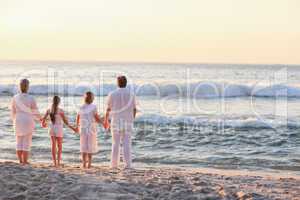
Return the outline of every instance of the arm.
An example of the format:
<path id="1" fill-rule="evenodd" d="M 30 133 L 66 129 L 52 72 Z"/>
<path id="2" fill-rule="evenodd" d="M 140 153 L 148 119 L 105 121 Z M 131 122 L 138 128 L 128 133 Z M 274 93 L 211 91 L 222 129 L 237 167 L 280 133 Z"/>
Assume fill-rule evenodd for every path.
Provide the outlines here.
<path id="1" fill-rule="evenodd" d="M 135 107 L 133 111 L 134 118 L 136 118 L 137 109 Z"/>
<path id="2" fill-rule="evenodd" d="M 136 109 L 137 105 L 136 98 L 134 95 L 134 103 L 133 114 L 134 120 L 136 118 L 137 108 Z"/>
<path id="3" fill-rule="evenodd" d="M 77 114 L 76 119 L 76 128 L 78 128 L 80 123 L 80 116 L 81 115 Z"/>
<path id="4" fill-rule="evenodd" d="M 65 112 L 61 112 L 60 114 L 63 121 L 65 125 L 69 126 L 69 123 L 67 118 L 64 113 Z"/>
<path id="5" fill-rule="evenodd" d="M 104 120 L 104 128 L 107 129 L 109 128 L 109 120 L 110 114 L 112 107 L 112 99 L 110 94 L 108 97 L 107 103 L 107 107 Z"/>
<path id="6" fill-rule="evenodd" d="M 95 121 L 98 123 L 104 124 L 104 122 L 102 118 L 101 118 L 97 112 L 96 112 L 94 116 L 95 117 Z"/>
<path id="7" fill-rule="evenodd" d="M 41 116 L 39 111 L 35 100 L 33 98 L 32 100 L 31 108 L 32 112 L 33 116 L 34 114 L 35 119 L 41 121 L 41 123 L 43 119 L 42 116 Z"/>
<path id="8" fill-rule="evenodd" d="M 64 112 L 61 112 L 61 116 L 63 121 L 66 126 L 67 126 L 75 132 L 77 133 L 78 132 L 78 128 L 73 126 L 69 124 L 68 118 L 65 116 Z"/>
<path id="9" fill-rule="evenodd" d="M 11 119 L 14 120 L 15 120 L 16 116 L 16 106 L 14 98 L 13 98 L 11 102 Z"/>
<path id="10" fill-rule="evenodd" d="M 41 123 L 43 128 L 46 128 L 47 126 L 46 121 L 49 115 L 49 110 L 47 110 L 43 118 L 42 119 Z"/>
<path id="11" fill-rule="evenodd" d="M 109 118 L 111 110 L 110 108 L 107 108 L 104 120 L 104 124 L 103 125 L 105 129 L 108 129 L 109 127 Z"/>
<path id="12" fill-rule="evenodd" d="M 110 115 L 111 109 L 109 108 L 107 108 L 105 116 L 105 121 L 108 121 Z"/>
<path id="13" fill-rule="evenodd" d="M 49 115 L 49 110 L 47 110 L 43 118 L 41 119 L 44 121 L 46 121 Z"/>

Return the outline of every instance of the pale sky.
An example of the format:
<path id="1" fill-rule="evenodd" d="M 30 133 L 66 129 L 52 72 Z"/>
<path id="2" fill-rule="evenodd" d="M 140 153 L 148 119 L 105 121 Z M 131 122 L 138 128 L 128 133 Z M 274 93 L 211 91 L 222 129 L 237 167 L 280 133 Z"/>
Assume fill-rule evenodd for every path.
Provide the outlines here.
<path id="1" fill-rule="evenodd" d="M 83 61 L 107 61 L 180 62 L 243 63 L 294 64 L 300 64 L 300 0 L 294 0 L 104 0 L 0 0 L 0 60 L 60 60 Z"/>

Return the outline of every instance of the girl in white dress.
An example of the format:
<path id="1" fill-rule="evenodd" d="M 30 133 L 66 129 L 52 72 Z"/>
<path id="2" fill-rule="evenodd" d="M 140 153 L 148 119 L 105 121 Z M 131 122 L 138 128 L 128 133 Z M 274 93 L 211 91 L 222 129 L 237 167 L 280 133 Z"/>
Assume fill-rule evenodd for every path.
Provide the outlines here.
<path id="1" fill-rule="evenodd" d="M 59 109 L 60 99 L 57 95 L 53 97 L 53 102 L 51 107 L 52 108 L 47 110 L 45 115 L 44 115 L 42 123 L 43 127 L 47 127 L 47 123 L 46 122 L 49 117 L 50 117 L 51 122 L 49 126 L 49 134 L 51 138 L 51 148 L 53 164 L 55 167 L 59 167 L 61 163 L 62 146 L 63 138 L 63 125 L 65 124 L 70 128 L 75 131 L 77 130 L 69 124 L 67 117 L 66 117 L 64 112 L 60 107 Z"/>
<path id="2" fill-rule="evenodd" d="M 38 111 L 37 107 L 36 102 L 33 97 L 28 94 L 27 93 L 29 89 L 29 82 L 26 78 L 20 81 L 20 93 L 14 96 L 11 103 L 11 114 L 14 126 L 15 133 L 16 137 L 16 151 L 18 159 L 21 164 L 29 164 L 28 161 L 29 152 L 31 148 L 32 139 L 32 135 L 34 131 L 35 125 L 35 120 L 41 120 L 41 117 Z"/>
<path id="3" fill-rule="evenodd" d="M 92 154 L 96 153 L 98 144 L 97 139 L 97 123 L 103 123 L 104 120 L 100 118 L 99 114 L 98 114 L 96 105 L 93 104 L 94 98 L 94 96 L 92 92 L 86 92 L 85 96 L 84 97 L 84 105 L 81 106 L 79 111 L 77 115 L 76 123 L 79 131 L 80 137 L 80 150 L 82 157 L 82 167 L 85 168 L 90 168 L 92 164 Z"/>

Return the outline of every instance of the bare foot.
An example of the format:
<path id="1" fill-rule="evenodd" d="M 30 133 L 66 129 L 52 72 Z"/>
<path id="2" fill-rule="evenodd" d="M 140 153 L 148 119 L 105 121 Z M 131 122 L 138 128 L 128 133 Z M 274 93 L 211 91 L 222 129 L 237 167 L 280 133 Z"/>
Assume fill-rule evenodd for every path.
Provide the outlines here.
<path id="1" fill-rule="evenodd" d="M 123 170 L 126 171 L 128 170 L 129 171 L 134 169 L 131 167 L 124 167 Z"/>
<path id="2" fill-rule="evenodd" d="M 22 165 L 30 165 L 30 163 L 28 162 L 23 162 Z"/>
<path id="3" fill-rule="evenodd" d="M 108 169 L 113 170 L 119 170 L 119 168 L 117 167 L 111 167 Z"/>

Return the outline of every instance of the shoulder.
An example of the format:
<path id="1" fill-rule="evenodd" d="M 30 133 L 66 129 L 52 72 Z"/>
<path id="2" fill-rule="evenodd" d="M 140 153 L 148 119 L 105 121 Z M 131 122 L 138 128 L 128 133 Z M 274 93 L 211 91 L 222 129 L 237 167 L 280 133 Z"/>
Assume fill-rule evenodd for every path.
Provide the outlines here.
<path id="1" fill-rule="evenodd" d="M 12 103 L 14 103 L 17 97 L 17 95 L 14 95 L 11 100 Z"/>
<path id="2" fill-rule="evenodd" d="M 128 90 L 129 95 L 134 96 L 135 96 L 135 92 L 132 90 Z"/>
<path id="3" fill-rule="evenodd" d="M 113 91 L 109 93 L 108 96 L 108 101 L 112 101 L 112 99 L 116 98 L 117 94 L 118 95 L 117 91 Z"/>
<path id="4" fill-rule="evenodd" d="M 31 101 L 35 102 L 35 99 L 32 95 L 26 94 L 26 98 L 30 100 Z"/>
<path id="5" fill-rule="evenodd" d="M 97 106 L 94 104 L 85 104 L 80 107 L 80 111 L 89 112 L 90 111 L 97 110 Z"/>
<path id="6" fill-rule="evenodd" d="M 115 96 L 118 92 L 118 90 L 115 90 L 111 92 L 107 95 L 110 96 Z"/>
<path id="7" fill-rule="evenodd" d="M 84 104 L 80 106 L 79 109 L 80 110 L 84 110 L 86 106 L 85 104 Z"/>
<path id="8" fill-rule="evenodd" d="M 127 95 L 133 97 L 135 97 L 135 92 L 130 88 L 126 88 L 126 90 L 125 88 L 123 92 Z"/>
<path id="9" fill-rule="evenodd" d="M 58 113 L 60 114 L 64 114 L 64 110 L 60 108 L 58 108 Z"/>
<path id="10" fill-rule="evenodd" d="M 14 100 L 20 98 L 20 93 L 16 94 L 15 94 L 12 99 Z"/>
<path id="11" fill-rule="evenodd" d="M 134 94 L 134 89 L 133 91 L 132 87 L 127 87 L 120 90 L 120 91 L 124 92 L 122 93 Z"/>
<path id="12" fill-rule="evenodd" d="M 94 110 L 97 110 L 97 106 L 94 104 L 90 104 L 90 108 Z"/>

